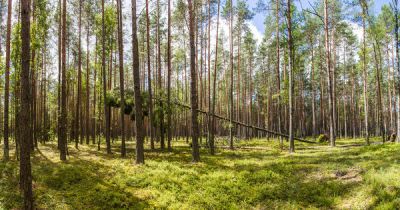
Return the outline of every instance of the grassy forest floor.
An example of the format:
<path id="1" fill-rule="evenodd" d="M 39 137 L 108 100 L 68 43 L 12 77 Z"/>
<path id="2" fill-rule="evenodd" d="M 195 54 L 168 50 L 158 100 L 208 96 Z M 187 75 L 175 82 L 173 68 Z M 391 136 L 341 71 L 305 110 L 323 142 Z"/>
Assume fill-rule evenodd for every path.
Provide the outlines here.
<path id="1" fill-rule="evenodd" d="M 201 150 L 202 163 L 191 164 L 191 151 L 188 145 L 182 141 L 173 143 L 173 152 L 159 151 L 145 151 L 146 164 L 142 166 L 133 165 L 134 145 L 128 143 L 128 158 L 122 159 L 117 152 L 112 155 L 107 155 L 104 150 L 98 152 L 96 146 L 80 146 L 79 151 L 70 146 L 70 157 L 66 163 L 61 163 L 55 144 L 40 145 L 38 150 L 34 152 L 32 160 L 33 170 L 33 184 L 36 206 L 41 209 L 152 209 L 159 208 L 182 209 L 290 209 L 309 208 L 338 209 L 366 209 L 370 208 L 387 209 L 400 208 L 400 145 L 390 143 L 383 145 L 362 146 L 363 139 L 349 140 L 339 139 L 337 148 L 331 148 L 327 144 L 319 145 L 296 144 L 296 154 L 289 155 L 286 149 L 282 152 L 277 141 L 261 140 L 241 141 L 235 145 L 242 147 L 232 151 L 220 148 L 216 156 L 209 156 L 206 149 Z M 0 209 L 13 209 L 18 208 L 22 200 L 18 192 L 18 162 L 14 159 L 7 163 L 0 161 Z M 119 151 L 119 145 L 115 144 L 112 151 Z"/>

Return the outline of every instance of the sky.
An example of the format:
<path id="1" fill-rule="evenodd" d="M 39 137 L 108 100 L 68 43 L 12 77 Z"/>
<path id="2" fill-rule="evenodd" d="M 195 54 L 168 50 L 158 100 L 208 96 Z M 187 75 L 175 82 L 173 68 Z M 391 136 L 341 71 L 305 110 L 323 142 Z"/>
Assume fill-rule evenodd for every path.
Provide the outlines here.
<path id="1" fill-rule="evenodd" d="M 251 22 L 255 27 L 261 35 L 264 33 L 264 23 L 265 15 L 259 13 L 254 16 L 254 17 Z M 384 4 L 388 4 L 392 1 L 390 0 L 374 0 L 374 4 L 371 9 L 376 14 L 380 13 L 381 8 Z M 300 2 L 304 9 L 309 7 L 309 3 L 313 4 L 317 1 L 322 1 L 320 0 L 294 0 L 295 5 L 299 8 L 300 8 Z M 249 3 L 249 8 L 255 8 L 258 1 L 259 0 L 247 0 L 248 5 Z"/>

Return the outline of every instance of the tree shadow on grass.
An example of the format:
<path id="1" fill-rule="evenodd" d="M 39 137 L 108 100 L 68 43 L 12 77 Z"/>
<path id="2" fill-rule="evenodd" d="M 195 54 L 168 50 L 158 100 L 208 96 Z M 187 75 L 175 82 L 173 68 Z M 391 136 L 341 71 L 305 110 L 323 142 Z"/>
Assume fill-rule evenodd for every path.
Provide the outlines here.
<path id="1" fill-rule="evenodd" d="M 397 150 L 386 149 L 387 145 L 376 145 L 368 147 L 360 147 L 349 149 L 327 151 L 323 148 L 313 148 L 308 152 L 292 155 L 274 150 L 266 151 L 221 150 L 214 156 L 208 155 L 207 149 L 201 149 L 202 164 L 191 164 L 191 148 L 184 146 L 175 146 L 172 152 L 154 152 L 146 151 L 146 160 L 150 160 L 148 164 L 138 170 L 126 171 L 122 173 L 111 166 L 114 162 L 104 163 L 109 160 L 120 160 L 119 152 L 109 156 L 104 152 L 89 147 L 78 152 L 71 148 L 69 161 L 62 163 L 54 161 L 46 156 L 47 152 L 38 151 L 33 159 L 34 165 L 34 175 L 36 199 L 42 208 L 53 209 L 71 208 L 76 209 L 105 209 L 152 208 L 148 202 L 133 195 L 131 191 L 147 189 L 155 191 L 157 196 L 152 198 L 151 202 L 158 202 L 158 196 L 167 196 L 161 199 L 169 199 L 167 205 L 176 202 L 191 205 L 195 208 L 248 208 L 258 206 L 264 207 L 297 208 L 324 208 L 329 209 L 336 208 L 336 199 L 351 196 L 351 192 L 365 183 L 361 182 L 343 181 L 337 177 L 324 174 L 317 174 L 321 171 L 325 173 L 333 173 L 335 169 L 347 170 L 358 163 L 367 163 L 367 169 L 384 168 L 393 164 L 386 159 L 400 159 L 400 155 Z M 130 143 L 128 152 L 130 159 L 134 152 Z M 57 151 L 53 144 L 48 149 Z M 97 161 L 90 161 L 90 157 L 96 157 Z M 171 200 L 167 195 L 173 196 L 177 201 Z M 113 179 L 116 174 L 123 177 Z M 59 206 L 61 202 L 65 206 Z"/>
<path id="2" fill-rule="evenodd" d="M 33 158 L 33 177 L 36 202 L 39 208 L 50 209 L 142 209 L 150 206 L 148 203 L 138 198 L 130 192 L 128 192 L 116 183 L 110 182 L 110 175 L 109 168 L 105 165 L 95 162 L 77 158 L 80 155 L 71 154 L 71 158 L 65 162 L 54 162 L 39 150 Z"/>
<path id="3" fill-rule="evenodd" d="M 317 156 L 310 155 L 290 156 L 285 157 L 277 156 L 254 152 L 250 153 L 237 152 L 233 155 L 230 153 L 224 153 L 220 156 L 213 158 L 202 158 L 208 167 L 216 171 L 226 171 L 227 174 L 234 174 L 235 180 L 241 184 L 244 191 L 249 193 L 246 195 L 238 195 L 230 194 L 230 189 L 226 192 L 228 197 L 237 197 L 237 203 L 241 199 L 248 200 L 250 206 L 255 206 L 261 203 L 266 206 L 270 206 L 277 203 L 285 202 L 299 205 L 303 208 L 311 207 L 324 208 L 335 208 L 337 204 L 335 203 L 338 198 L 351 196 L 350 193 L 362 184 L 362 178 L 349 181 L 341 179 L 335 176 L 333 168 L 340 168 L 345 171 L 361 162 L 367 162 L 371 168 L 391 167 L 392 162 L 382 163 L 386 157 L 399 158 L 400 154 L 394 150 L 390 152 L 385 152 L 385 155 L 375 156 L 369 152 L 374 151 L 379 152 L 383 146 L 375 146 L 378 148 L 357 148 L 341 153 L 341 151 L 334 151 L 330 153 L 317 154 Z M 253 158 L 253 162 L 236 162 L 233 164 L 223 164 L 227 159 L 244 160 Z M 321 169 L 321 165 L 328 168 L 323 169 L 328 175 L 324 174 L 314 177 Z M 280 162 L 269 161 L 269 159 L 281 158 Z M 363 170 L 357 176 L 363 176 Z"/>
<path id="4" fill-rule="evenodd" d="M 373 145 L 375 146 L 357 147 L 351 149 L 341 150 L 326 152 L 321 152 L 321 154 L 314 155 L 312 154 L 303 154 L 299 156 L 292 157 L 298 161 L 302 161 L 306 163 L 315 164 L 323 163 L 328 165 L 333 164 L 338 164 L 343 165 L 349 167 L 354 166 L 360 163 L 370 163 L 370 168 L 380 168 L 391 165 L 394 163 L 384 160 L 388 158 L 395 159 L 400 159 L 400 155 L 398 150 L 386 150 L 390 145 Z"/>
<path id="5" fill-rule="evenodd" d="M 4 162 L 3 160 L 0 160 L 0 209 L 6 209 L 21 208 L 22 206 L 22 198 L 19 192 L 19 183 L 18 178 L 19 174 L 17 169 L 19 165 L 17 161 L 13 160 L 9 160 L 8 162 Z"/>
<path id="6" fill-rule="evenodd" d="M 228 197 L 230 202 L 238 204 L 245 203 L 250 206 L 257 206 L 261 205 L 266 207 L 278 203 L 288 203 L 295 204 L 300 208 L 314 207 L 321 208 L 335 208 L 335 198 L 348 194 L 352 188 L 358 186 L 358 183 L 352 182 L 342 182 L 332 177 L 325 177 L 314 179 L 309 175 L 318 171 L 318 165 L 303 165 L 298 162 L 289 160 L 277 163 L 273 162 L 261 163 L 254 162 L 248 163 L 245 162 L 228 165 L 222 164 L 220 158 L 215 159 L 209 159 L 205 160 L 208 168 L 201 170 L 208 176 L 213 177 L 213 173 L 225 173 L 228 179 L 216 180 L 214 183 L 216 188 L 224 189 L 224 193 L 216 189 L 208 193 L 214 194 L 216 198 L 220 197 L 222 203 L 228 201 L 223 201 L 224 197 Z M 218 193 L 226 194 L 224 196 L 218 195 Z M 199 185 L 197 189 L 203 189 Z M 207 182 L 203 184 L 208 186 Z M 221 205 L 230 205 L 226 203 Z M 242 157 L 246 157 L 245 153 Z"/>

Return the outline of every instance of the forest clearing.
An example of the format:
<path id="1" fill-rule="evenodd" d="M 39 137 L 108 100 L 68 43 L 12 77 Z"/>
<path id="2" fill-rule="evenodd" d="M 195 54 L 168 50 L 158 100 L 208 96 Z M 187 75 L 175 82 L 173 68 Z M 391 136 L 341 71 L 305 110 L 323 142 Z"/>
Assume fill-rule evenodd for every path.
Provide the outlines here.
<path id="1" fill-rule="evenodd" d="M 237 144 L 239 148 L 233 151 L 218 148 L 215 156 L 208 155 L 206 149 L 201 149 L 202 163 L 192 164 L 190 149 L 184 141 L 173 141 L 174 152 L 149 151 L 149 144 L 146 145 L 146 155 L 149 159 L 144 166 L 132 166 L 133 150 L 134 146 L 131 141 L 127 144 L 129 156 L 121 159 L 120 154 L 107 155 L 105 151 L 97 151 L 96 146 L 82 146 L 78 151 L 71 146 L 69 160 L 64 163 L 60 161 L 54 144 L 40 145 L 38 150 L 33 154 L 33 186 L 37 208 L 42 209 L 223 209 L 340 209 L 396 209 L 400 204 L 400 144 L 377 144 L 367 147 L 362 146 L 363 139 L 338 139 L 336 148 L 331 148 L 326 144 L 317 145 L 299 144 L 296 154 L 288 154 L 287 143 L 282 151 L 276 139 L 245 140 Z M 0 206 L 6 209 L 18 208 L 21 200 L 17 185 L 17 162 L 13 160 L 8 163 L 0 163 L 0 168 L 2 172 L 0 192 Z M 117 150 L 119 144 L 115 144 L 113 149 Z M 223 142 L 217 141 L 221 147 Z"/>
<path id="2" fill-rule="evenodd" d="M 399 0 L 13 0 L 0 0 L 0 156 L 0 209 L 106 209 L 393 209 L 400 209 L 400 77 Z"/>

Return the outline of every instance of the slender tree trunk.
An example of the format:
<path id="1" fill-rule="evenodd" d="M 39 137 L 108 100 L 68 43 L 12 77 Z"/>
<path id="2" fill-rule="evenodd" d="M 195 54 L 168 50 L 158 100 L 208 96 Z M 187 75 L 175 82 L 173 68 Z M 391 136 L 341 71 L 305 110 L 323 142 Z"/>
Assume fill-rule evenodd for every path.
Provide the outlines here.
<path id="1" fill-rule="evenodd" d="M 395 34 L 396 52 L 396 58 L 397 64 L 396 66 L 398 74 L 397 79 L 396 77 L 397 83 L 400 81 L 400 65 L 399 44 L 400 46 L 399 35 L 398 10 L 398 0 L 394 0 L 394 5 L 395 23 Z M 396 138 L 397 143 L 400 143 L 400 115 L 398 112 L 397 115 L 397 140 Z M 399 88 L 398 93 L 399 95 L 397 95 L 397 110 L 400 110 L 400 89 Z"/>
<path id="2" fill-rule="evenodd" d="M 168 110 L 167 121 L 167 132 L 168 150 L 170 151 L 172 150 L 171 143 L 172 139 L 171 126 L 172 126 L 171 121 L 171 75 L 171 0 L 168 0 L 168 32 L 167 39 L 168 37 L 167 52 L 167 64 L 168 72 L 167 91 Z M 175 87 L 178 88 L 178 87 L 179 86 Z"/>
<path id="3" fill-rule="evenodd" d="M 89 60 L 90 54 L 90 50 L 89 46 L 90 38 L 89 40 L 90 32 L 90 28 L 89 23 L 88 21 L 87 30 L 87 41 L 86 39 L 87 45 L 86 68 L 86 112 L 85 130 L 86 140 L 86 144 L 89 144 L 90 141 L 89 136 L 90 132 L 89 131 L 90 111 L 90 83 L 89 79 L 90 75 L 90 67 L 89 69 L 90 63 L 90 58 Z"/>
<path id="4" fill-rule="evenodd" d="M 367 83 L 367 79 L 366 60 L 366 32 L 365 13 L 363 4 L 361 4 L 363 11 L 363 18 L 362 22 L 363 26 L 363 47 L 362 51 L 363 65 L 363 79 L 364 103 L 364 111 L 365 115 L 364 119 L 365 127 L 365 134 L 366 144 L 369 145 L 369 129 L 368 116 L 369 112 L 368 107 L 368 96 L 367 89 L 368 91 Z"/>
<path id="5" fill-rule="evenodd" d="M 61 85 L 61 114 L 59 124 L 60 122 L 59 128 L 60 126 L 60 135 L 59 133 L 60 139 L 60 159 L 63 161 L 67 160 L 66 159 L 66 153 L 67 141 L 66 137 L 67 127 L 66 129 L 67 123 L 67 105 L 66 78 L 66 5 L 66 0 L 63 0 L 62 17 L 62 43 L 61 47 L 62 51 L 62 60 Z"/>
<path id="6" fill-rule="evenodd" d="M 107 154 L 111 154 L 110 132 L 110 111 L 106 103 L 105 104 L 107 91 L 106 70 L 106 56 L 105 51 L 106 45 L 105 47 L 106 42 L 105 31 L 105 23 L 104 4 L 104 0 L 102 0 L 102 70 L 103 76 L 102 74 L 103 80 L 103 97 L 105 121 L 105 130 L 106 144 Z"/>
<path id="7" fill-rule="evenodd" d="M 125 98 L 124 81 L 124 75 L 123 54 L 123 36 L 122 29 L 123 25 L 122 12 L 122 4 L 121 0 L 117 0 L 117 4 L 118 30 L 118 36 L 119 62 L 120 92 L 121 101 L 120 103 L 121 133 L 121 155 L 122 157 L 126 157 L 125 132 L 125 101 L 124 96 Z"/>
<path id="8" fill-rule="evenodd" d="M 2 63 L 3 54 L 2 52 L 3 38 L 0 34 L 0 63 Z M 4 30 L 3 28 L 3 10 L 0 10 L 0 31 L 4 32 L 2 31 Z M 4 119 L 4 115 L 4 113 L 1 113 L 1 111 L 0 111 L 0 127 L 3 126 L 3 129 L 4 127 L 4 123 L 3 125 L 1 124 L 2 122 L 1 120 Z M 0 1 L 0 8 L 4 8 L 3 4 L 6 3 L 1 0 Z M 8 160 L 8 158 L 4 158 L 5 154 L 4 152 L 3 154 L 3 158 L 4 160 Z M 3 145 L 3 153 L 5 149 L 5 145 Z M 0 102 L 0 109 L 2 109 L 1 104 Z M 0 131 L 0 135 L 1 137 L 1 133 Z M 2 137 L 4 138 L 4 134 Z M 2 114 L 3 114 L 3 116 L 1 116 Z M 4 132 L 4 128 L 3 130 L 3 132 Z M 1 93 L 0 95 L 1 97 Z M 4 142 L 4 139 L 3 140 Z"/>
<path id="9" fill-rule="evenodd" d="M 30 126 L 32 126 L 32 122 L 30 119 L 30 113 L 25 111 L 20 112 L 19 121 L 24 122 L 20 126 L 21 143 L 20 172 L 20 186 L 23 191 L 24 201 L 24 209 L 29 210 L 34 209 L 32 187 L 31 163 L 30 156 L 30 151 L 31 153 L 30 145 L 32 141 L 32 136 L 30 133 Z M 31 94 L 29 82 L 30 66 L 30 0 L 22 0 L 21 4 L 22 8 L 21 13 L 21 38 L 22 42 L 21 67 L 21 110 L 28 110 L 31 102 Z"/>
<path id="10" fill-rule="evenodd" d="M 190 47 L 190 53 L 191 82 L 190 81 L 191 88 L 191 100 L 192 122 L 192 150 L 193 162 L 200 162 L 200 157 L 198 141 L 199 130 L 198 123 L 198 111 L 197 113 L 198 105 L 197 85 L 196 70 L 196 62 L 195 39 L 195 22 L 194 5 L 192 4 L 192 0 L 188 0 L 189 17 L 189 21 Z"/>
<path id="11" fill-rule="evenodd" d="M 96 104 L 97 102 L 97 57 L 97 53 L 95 53 L 94 73 L 93 84 L 93 114 L 92 112 L 93 117 L 92 134 L 92 144 L 94 144 L 96 143 L 97 125 Z M 98 40 L 96 35 L 95 42 L 96 47 L 98 43 Z"/>
<path id="12" fill-rule="evenodd" d="M 331 35 L 332 37 L 331 46 L 330 46 L 332 62 L 330 63 L 331 67 L 330 66 L 331 72 L 331 77 L 332 99 L 332 103 L 333 127 L 335 139 L 334 138 L 333 144 L 331 141 L 331 146 L 335 146 L 336 142 L 336 137 L 339 131 L 339 137 L 340 135 L 340 130 L 336 129 L 339 127 L 339 120 L 337 108 L 336 91 L 336 61 L 337 57 L 336 52 L 336 30 L 334 20 L 332 20 L 332 31 Z M 335 4 L 335 2 L 332 3 Z"/>
<path id="13" fill-rule="evenodd" d="M 388 69 L 388 94 L 387 99 L 388 97 L 389 111 L 390 123 L 389 129 L 388 129 L 390 133 L 389 133 L 390 135 L 395 131 L 394 126 L 393 110 L 392 99 L 392 87 L 391 83 L 393 79 L 392 73 L 392 69 L 390 63 L 389 47 L 389 43 L 387 46 L 386 53 L 387 63 L 389 64 Z"/>
<path id="14" fill-rule="evenodd" d="M 132 0 L 132 44 L 133 66 L 134 89 L 135 107 L 135 115 L 136 115 L 135 119 L 136 135 L 136 164 L 144 164 L 144 157 L 143 136 L 143 129 L 142 103 L 141 99 L 140 80 L 139 59 L 139 55 L 137 35 L 137 29 L 136 4 L 136 0 Z"/>
<path id="15" fill-rule="evenodd" d="M 335 133 L 335 125 L 334 127 L 335 122 L 334 109 L 333 111 L 334 106 L 333 105 L 334 101 L 333 94 L 333 85 L 332 78 L 331 65 L 330 58 L 329 37 L 329 25 L 328 8 L 328 4 L 327 0 L 324 0 L 324 22 L 325 40 L 326 64 L 328 80 L 329 98 L 329 120 L 330 142 L 331 146 L 335 146 L 335 138 L 336 140 Z"/>
<path id="16" fill-rule="evenodd" d="M 311 82 L 312 100 L 312 134 L 313 138 L 316 138 L 317 133 L 316 122 L 316 108 L 315 101 L 316 103 L 315 96 L 315 73 L 314 54 L 314 43 L 312 42 L 313 38 L 312 36 L 310 40 L 311 48 Z"/>
<path id="17" fill-rule="evenodd" d="M 157 38 L 157 58 L 158 86 L 158 95 L 161 99 L 163 97 L 162 88 L 162 82 L 161 63 L 161 41 L 160 22 L 160 6 L 159 1 L 161 0 L 157 0 L 157 26 L 156 31 L 157 35 L 156 40 Z M 159 116 L 160 136 L 160 143 L 161 149 L 165 149 L 164 127 L 164 112 L 162 100 L 159 100 L 159 107 L 161 111 L 159 112 Z"/>
<path id="18" fill-rule="evenodd" d="M 60 132 L 61 134 L 60 128 L 61 122 L 60 124 L 61 118 L 61 88 L 60 84 L 61 84 L 62 64 L 62 15 L 62 5 L 61 0 L 59 0 L 58 4 L 59 8 L 59 12 L 58 21 L 59 21 L 58 28 L 58 76 L 57 95 L 57 146 L 59 150 L 61 150 L 61 146 L 60 139 L 61 139 Z"/>
<path id="19" fill-rule="evenodd" d="M 150 28 L 149 9 L 149 0 L 146 0 L 146 32 L 147 52 L 147 61 L 148 81 L 148 87 L 149 99 L 148 103 L 149 109 L 149 119 L 148 117 L 149 126 L 148 124 L 150 135 L 151 148 L 153 151 L 154 147 L 154 140 L 153 121 L 152 123 L 153 117 L 153 110 L 152 97 L 151 78 L 151 66 L 150 53 L 151 55 L 150 48 Z"/>
<path id="20" fill-rule="evenodd" d="M 35 121 L 36 123 L 36 72 L 37 72 L 35 68 L 36 62 L 36 50 L 35 48 L 31 48 L 31 52 L 30 57 L 31 55 L 30 64 L 30 70 L 31 72 L 29 76 L 31 89 L 30 87 L 29 92 L 30 90 L 32 99 L 31 97 L 30 109 L 29 109 L 31 116 L 30 116 L 32 124 L 31 123 L 30 129 L 30 133 L 32 136 L 31 140 L 32 139 L 30 147 L 33 152 L 35 147 L 37 147 L 36 128 Z M 36 9 L 36 1 L 32 0 L 30 4 L 32 5 L 30 8 L 32 14 L 31 15 L 31 20 L 33 24 L 36 24 L 36 17 L 35 13 Z"/>
<path id="21" fill-rule="evenodd" d="M 348 135 L 347 134 L 347 97 L 348 93 L 346 90 L 347 86 L 348 88 L 347 81 L 347 76 L 346 51 L 346 43 L 344 43 L 343 50 L 343 69 L 344 69 L 343 73 L 344 81 L 345 79 L 343 86 L 344 86 L 343 95 L 343 111 L 344 129 L 344 136 L 346 139 Z"/>
<path id="22" fill-rule="evenodd" d="M 288 38 L 289 58 L 289 142 L 290 146 L 289 147 L 290 153 L 296 152 L 295 151 L 294 145 L 293 126 L 293 92 L 294 88 L 293 81 L 294 61 L 294 50 L 292 34 L 292 30 L 291 9 L 291 0 L 288 0 L 287 3 L 288 10 L 287 14 L 288 32 Z"/>
<path id="23" fill-rule="evenodd" d="M 79 13 L 78 34 L 78 79 L 77 96 L 75 118 L 75 147 L 78 148 L 79 138 L 80 140 L 80 134 L 82 130 L 81 121 L 82 121 L 81 116 L 81 100 L 82 76 L 81 74 L 82 70 L 82 62 L 81 41 L 81 33 L 82 13 L 82 0 L 79 0 Z"/>
<path id="24" fill-rule="evenodd" d="M 253 55 L 252 48 L 249 53 L 250 56 L 249 61 L 249 97 L 249 106 L 248 119 L 248 123 L 249 125 L 253 125 L 253 96 L 253 76 L 252 78 L 253 70 Z M 248 130 L 250 134 L 248 135 L 252 138 L 253 137 L 254 129 L 248 129 Z"/>
<path id="25" fill-rule="evenodd" d="M 214 138 L 215 132 L 215 116 L 216 96 L 217 89 L 216 88 L 217 73 L 218 59 L 218 50 L 219 30 L 219 26 L 220 6 L 220 0 L 218 0 L 217 22 L 216 31 L 216 35 L 215 54 L 214 66 L 213 81 L 213 93 L 212 104 L 211 117 L 212 115 L 210 130 L 209 129 L 210 135 L 209 144 L 210 150 L 210 154 L 213 155 L 215 154 Z"/>
<path id="26" fill-rule="evenodd" d="M 46 133 L 44 137 L 43 141 L 45 144 L 48 140 L 49 142 L 49 135 L 47 134 L 50 130 L 50 124 L 47 122 L 49 121 L 48 118 L 49 115 L 48 110 L 48 106 L 47 101 L 48 101 L 47 97 L 48 83 L 49 83 L 47 79 L 47 43 L 46 43 L 44 48 L 43 63 L 43 78 L 43 95 L 44 93 L 43 100 L 43 124 L 44 128 L 43 128 Z"/>
<path id="27" fill-rule="evenodd" d="M 277 122 L 278 132 L 282 133 L 280 132 L 282 131 L 281 127 L 282 123 L 281 122 L 281 102 L 280 104 L 281 98 L 280 93 L 281 89 L 280 78 L 280 33 L 279 26 L 280 19 L 279 14 L 280 6 L 279 8 L 280 0 L 276 0 L 276 54 L 277 58 L 276 63 L 276 69 L 277 95 L 278 93 L 277 102 Z M 281 149 L 283 146 L 283 138 L 281 137 L 279 137 Z"/>
<path id="28" fill-rule="evenodd" d="M 356 109 L 355 94 L 355 90 L 356 86 L 355 81 L 355 77 L 354 66 L 352 66 L 352 70 L 351 75 L 352 73 L 352 79 L 351 98 L 351 102 L 352 122 L 352 136 L 354 140 L 356 136 Z"/>
<path id="29" fill-rule="evenodd" d="M 319 64 L 319 69 L 320 87 L 320 124 L 321 124 L 320 133 L 324 133 L 326 132 L 325 127 L 325 123 L 324 106 L 324 92 L 323 67 L 323 63 L 322 59 L 320 59 Z M 320 50 L 319 51 L 320 56 L 322 57 L 323 53 L 322 52 L 322 47 L 319 47 Z M 320 42 L 319 41 L 319 46 L 323 45 Z"/>
<path id="30" fill-rule="evenodd" d="M 398 104 L 396 98 L 397 98 L 396 91 L 397 87 L 396 89 L 397 76 L 395 79 L 395 61 L 394 54 L 395 48 L 393 45 L 392 50 L 392 80 L 392 85 L 393 95 L 395 98 L 395 100 L 393 100 L 393 107 L 396 108 Z M 397 117 L 399 117 L 397 112 L 395 112 L 393 113 L 394 117 L 393 130 L 394 132 L 397 131 Z"/>
<path id="31" fill-rule="evenodd" d="M 241 70 L 240 72 L 241 66 L 240 67 L 241 61 L 241 28 L 239 28 L 238 35 L 238 43 L 237 50 L 238 48 L 237 61 L 237 84 L 236 89 L 237 93 L 236 98 L 236 119 L 237 121 L 241 121 L 242 120 L 240 114 L 241 107 L 240 100 L 241 87 L 240 85 L 241 81 L 240 76 L 241 78 Z M 237 126 L 237 135 L 239 139 L 241 136 L 241 127 L 239 126 Z"/>
<path id="32" fill-rule="evenodd" d="M 232 120 L 233 122 L 233 111 L 234 113 L 233 104 L 233 58 L 233 34 L 232 36 L 233 30 L 233 7 L 232 3 L 233 4 L 232 0 L 230 0 L 230 11 L 229 18 L 230 18 L 229 23 L 229 27 L 230 47 L 230 92 L 229 90 L 230 97 L 229 116 L 230 114 L 229 134 L 230 137 L 229 142 L 229 147 L 232 151 L 234 149 L 233 144 L 233 125 L 234 127 Z"/>
<path id="33" fill-rule="evenodd" d="M 16 69 L 16 74 L 14 92 L 15 98 L 13 99 L 14 103 L 14 123 L 12 120 L 11 125 L 13 125 L 14 129 L 15 147 L 16 145 L 15 151 L 15 155 L 17 160 L 19 160 L 19 146 L 20 136 L 18 130 L 19 132 L 19 123 L 16 123 L 16 122 L 19 118 L 19 106 L 20 92 L 19 88 L 20 84 L 19 79 L 19 72 L 18 74 L 19 69 Z M 20 13 L 21 4 L 19 0 L 18 2 L 18 13 L 17 20 L 19 25 L 20 23 L 20 17 L 21 11 Z M 20 62 L 20 61 L 21 60 L 17 61 Z"/>
<path id="34" fill-rule="evenodd" d="M 207 123 L 207 129 L 208 133 L 207 140 L 208 146 L 210 145 L 209 140 L 210 142 L 211 134 L 212 119 L 211 112 L 211 108 L 212 110 L 211 103 L 211 43 L 211 34 L 210 36 L 211 30 L 211 1 L 209 0 L 207 1 L 208 7 L 208 25 L 207 34 L 208 32 L 207 39 L 207 56 L 208 62 L 207 60 L 208 85 L 208 95 L 207 93 L 208 99 L 208 104 Z"/>
<path id="35" fill-rule="evenodd" d="M 380 61 L 378 58 L 378 53 L 380 58 L 380 48 L 374 42 L 373 47 L 375 62 L 375 64 L 377 88 L 377 96 L 378 102 L 377 100 L 378 121 L 383 143 L 385 143 L 386 139 L 386 133 L 384 125 L 384 114 L 382 100 L 381 82 L 380 77 L 381 79 L 380 66 Z"/>
<path id="36" fill-rule="evenodd" d="M 4 106 L 4 156 L 4 160 L 8 160 L 9 158 L 9 96 L 10 74 L 10 58 L 11 52 L 10 54 L 11 34 L 11 27 L 12 21 L 11 23 L 12 13 L 12 0 L 8 0 L 8 6 L 7 25 L 6 46 L 6 58 L 5 79 L 5 85 Z"/>
<path id="37" fill-rule="evenodd" d="M 183 39 L 184 57 L 184 75 L 185 79 L 184 80 L 185 84 L 185 88 L 184 92 L 185 97 L 184 99 L 187 104 L 188 100 L 188 85 L 187 68 L 187 58 L 186 51 L 187 53 L 186 46 L 185 32 L 184 27 L 183 32 L 184 37 Z M 188 112 L 189 111 L 185 110 L 185 127 L 186 143 L 188 143 L 189 139 L 189 129 L 188 116 Z"/>

